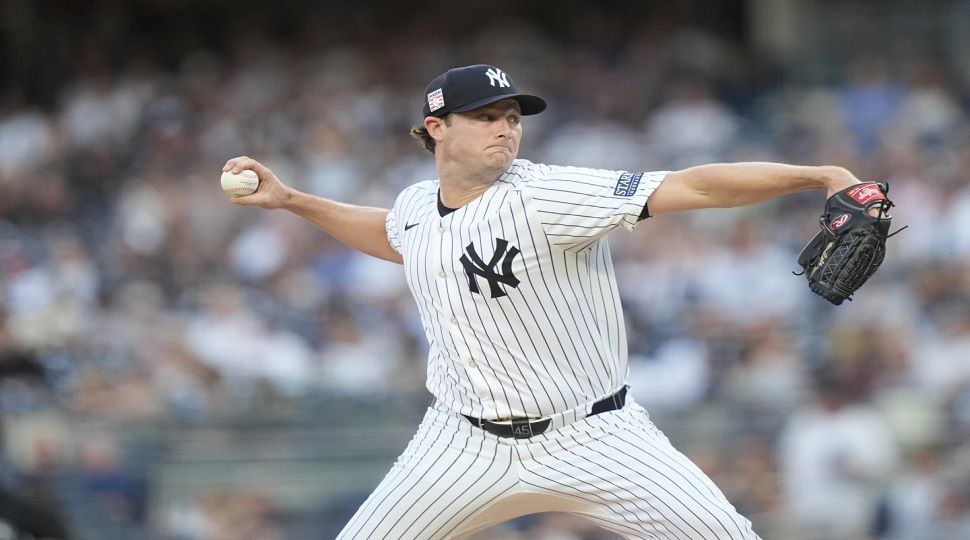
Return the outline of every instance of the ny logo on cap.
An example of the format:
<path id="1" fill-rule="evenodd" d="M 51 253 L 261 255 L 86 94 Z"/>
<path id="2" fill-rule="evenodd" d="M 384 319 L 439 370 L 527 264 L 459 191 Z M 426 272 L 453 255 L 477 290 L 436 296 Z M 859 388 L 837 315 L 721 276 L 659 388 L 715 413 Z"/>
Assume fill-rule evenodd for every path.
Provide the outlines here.
<path id="1" fill-rule="evenodd" d="M 510 87 L 510 83 L 508 82 L 507 75 L 501 69 L 495 68 L 487 68 L 486 74 L 490 81 L 491 86 L 495 87 L 497 82 L 499 87 Z"/>

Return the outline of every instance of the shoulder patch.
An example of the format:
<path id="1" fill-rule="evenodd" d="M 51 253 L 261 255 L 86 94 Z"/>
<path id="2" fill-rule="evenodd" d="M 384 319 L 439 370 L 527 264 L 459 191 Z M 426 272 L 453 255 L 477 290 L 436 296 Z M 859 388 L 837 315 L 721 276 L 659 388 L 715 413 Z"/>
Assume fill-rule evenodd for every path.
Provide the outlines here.
<path id="1" fill-rule="evenodd" d="M 620 175 L 614 190 L 614 196 L 629 197 L 635 194 L 641 179 L 644 173 L 640 172 L 633 173 L 625 172 Z"/>

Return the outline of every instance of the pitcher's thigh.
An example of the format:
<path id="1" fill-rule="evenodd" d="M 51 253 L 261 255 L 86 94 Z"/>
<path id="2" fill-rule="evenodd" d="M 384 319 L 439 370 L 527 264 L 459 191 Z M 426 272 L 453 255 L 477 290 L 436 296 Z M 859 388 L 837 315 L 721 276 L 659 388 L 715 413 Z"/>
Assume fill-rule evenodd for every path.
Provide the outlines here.
<path id="1" fill-rule="evenodd" d="M 645 418 L 641 421 L 630 411 L 625 410 L 613 417 L 596 420 L 614 424 L 604 434 L 584 439 L 580 433 L 563 440 L 551 440 L 544 443 L 545 451 L 541 459 L 545 470 L 538 470 L 539 482 L 549 488 L 573 493 L 590 503 L 585 511 L 576 513 L 627 538 L 649 538 L 677 540 L 752 540 L 758 538 L 747 519 L 740 515 L 708 477 L 684 455 L 672 447 L 665 437 Z M 620 422 L 626 416 L 631 422 Z"/>
<path id="2" fill-rule="evenodd" d="M 456 526 L 499 497 L 516 482 L 511 475 L 510 449 L 492 443 L 484 438 L 458 432 L 433 434 L 421 429 L 415 438 L 386 476 L 358 510 L 337 538 L 341 540 L 387 539 L 392 540 L 417 540 L 450 538 Z"/>

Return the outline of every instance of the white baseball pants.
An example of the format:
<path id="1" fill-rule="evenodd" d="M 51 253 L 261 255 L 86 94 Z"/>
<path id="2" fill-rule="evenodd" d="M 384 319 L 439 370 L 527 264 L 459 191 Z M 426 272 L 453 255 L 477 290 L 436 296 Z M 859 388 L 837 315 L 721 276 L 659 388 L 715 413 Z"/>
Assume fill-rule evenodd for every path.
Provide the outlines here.
<path id="1" fill-rule="evenodd" d="M 414 540 L 462 538 L 498 523 L 527 514 L 552 511 L 576 514 L 628 539 L 701 540 L 758 540 L 748 520 L 740 515 L 705 474 L 674 447 L 650 420 L 645 410 L 629 398 L 624 409 L 599 414 L 528 439 L 499 438 L 476 427 L 458 414 L 430 407 L 411 442 L 390 471 L 338 536 L 338 540 Z"/>

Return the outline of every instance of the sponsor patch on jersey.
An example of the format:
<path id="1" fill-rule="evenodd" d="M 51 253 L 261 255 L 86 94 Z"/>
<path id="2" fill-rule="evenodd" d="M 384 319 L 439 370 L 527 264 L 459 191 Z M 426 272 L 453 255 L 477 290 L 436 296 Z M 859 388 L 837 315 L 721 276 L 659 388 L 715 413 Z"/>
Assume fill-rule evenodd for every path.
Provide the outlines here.
<path id="1" fill-rule="evenodd" d="M 629 197 L 635 194 L 644 172 L 637 172 L 635 173 L 622 173 L 618 181 L 614 190 L 614 196 Z"/>
<path id="2" fill-rule="evenodd" d="M 865 205 L 875 200 L 885 199 L 885 197 L 880 189 L 874 183 L 867 183 L 854 187 L 847 192 L 848 196 L 861 205 Z"/>
<path id="3" fill-rule="evenodd" d="M 433 112 L 444 107 L 445 106 L 445 102 L 442 89 L 439 89 L 427 94 L 427 97 L 429 106 L 429 110 Z"/>

